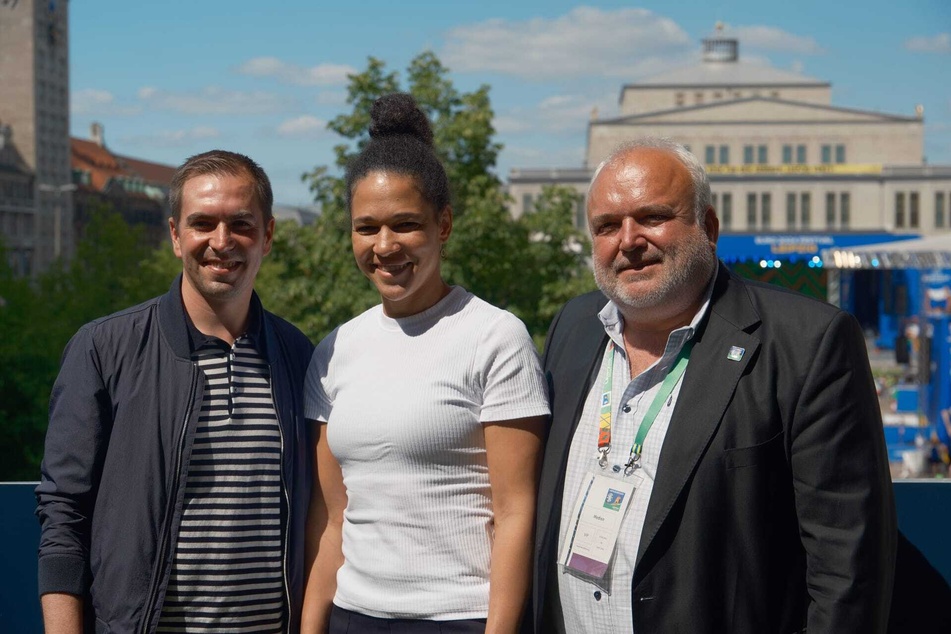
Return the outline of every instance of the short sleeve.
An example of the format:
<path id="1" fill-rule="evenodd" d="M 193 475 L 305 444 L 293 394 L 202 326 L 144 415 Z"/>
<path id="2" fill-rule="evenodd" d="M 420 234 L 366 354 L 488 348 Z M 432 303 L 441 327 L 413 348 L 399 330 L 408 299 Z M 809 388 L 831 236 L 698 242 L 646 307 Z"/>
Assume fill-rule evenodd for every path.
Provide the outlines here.
<path id="1" fill-rule="evenodd" d="M 537 416 L 548 416 L 550 412 L 545 385 L 536 348 L 523 323 L 511 313 L 501 310 L 498 317 L 486 323 L 477 355 L 477 361 L 484 387 L 480 419 L 481 423 L 494 422 Z"/>
<path id="2" fill-rule="evenodd" d="M 327 422 L 333 407 L 332 387 L 329 380 L 329 371 L 337 330 L 322 340 L 313 353 L 304 381 L 304 411 L 306 419 L 323 422 Z"/>

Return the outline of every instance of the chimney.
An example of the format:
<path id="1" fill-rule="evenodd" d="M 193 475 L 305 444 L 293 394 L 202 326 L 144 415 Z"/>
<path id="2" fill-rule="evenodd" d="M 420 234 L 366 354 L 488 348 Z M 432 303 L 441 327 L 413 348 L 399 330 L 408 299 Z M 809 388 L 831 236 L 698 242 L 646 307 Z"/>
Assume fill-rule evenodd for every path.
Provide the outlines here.
<path id="1" fill-rule="evenodd" d="M 93 122 L 90 127 L 90 132 L 92 140 L 100 147 L 104 147 L 104 127 L 101 123 L 97 122 Z"/>

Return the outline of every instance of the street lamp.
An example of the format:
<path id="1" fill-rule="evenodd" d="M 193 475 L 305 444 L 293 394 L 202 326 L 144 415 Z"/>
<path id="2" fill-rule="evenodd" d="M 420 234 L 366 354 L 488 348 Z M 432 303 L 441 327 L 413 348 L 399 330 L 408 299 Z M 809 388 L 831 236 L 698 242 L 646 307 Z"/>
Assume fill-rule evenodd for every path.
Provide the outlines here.
<path id="1" fill-rule="evenodd" d="M 77 185 L 72 183 L 59 185 L 45 184 L 38 184 L 37 191 L 56 193 L 56 204 L 54 208 L 54 258 L 60 258 L 62 249 L 61 221 L 62 209 L 62 194 L 77 190 Z"/>

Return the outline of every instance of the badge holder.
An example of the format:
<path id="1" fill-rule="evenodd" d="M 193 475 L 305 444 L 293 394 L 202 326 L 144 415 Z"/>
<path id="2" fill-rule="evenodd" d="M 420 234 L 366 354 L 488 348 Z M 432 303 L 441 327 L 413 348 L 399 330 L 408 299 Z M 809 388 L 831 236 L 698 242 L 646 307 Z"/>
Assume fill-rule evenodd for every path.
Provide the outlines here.
<path id="1" fill-rule="evenodd" d="M 617 540 L 627 511 L 636 488 L 640 484 L 641 476 L 635 474 L 633 478 L 617 479 L 601 474 L 589 472 L 584 480 L 572 513 L 572 521 L 559 560 L 562 571 L 594 585 L 609 595 L 611 591 L 609 574 L 615 558 Z"/>

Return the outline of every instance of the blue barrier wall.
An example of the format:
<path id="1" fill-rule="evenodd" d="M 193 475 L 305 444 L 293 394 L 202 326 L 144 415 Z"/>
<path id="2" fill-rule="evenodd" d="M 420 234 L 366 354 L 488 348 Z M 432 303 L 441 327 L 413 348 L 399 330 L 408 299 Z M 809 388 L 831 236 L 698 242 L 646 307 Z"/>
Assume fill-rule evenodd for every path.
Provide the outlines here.
<path id="1" fill-rule="evenodd" d="M 42 634 L 42 627 L 39 603 L 37 596 L 36 553 L 39 535 L 38 523 L 34 515 L 35 501 L 33 494 L 35 483 L 0 483 L 0 507 L 3 519 L 0 523 L 0 633 Z M 897 481 L 894 486 L 900 529 L 909 540 L 951 584 L 951 535 L 948 530 L 951 525 L 951 481 L 928 480 L 924 481 Z"/>
<path id="2" fill-rule="evenodd" d="M 39 537 L 39 524 L 33 513 L 36 504 L 33 492 L 36 483 L 0 483 L 0 540 L 0 632 L 14 634 L 43 633 L 37 590 L 36 556 Z"/>

